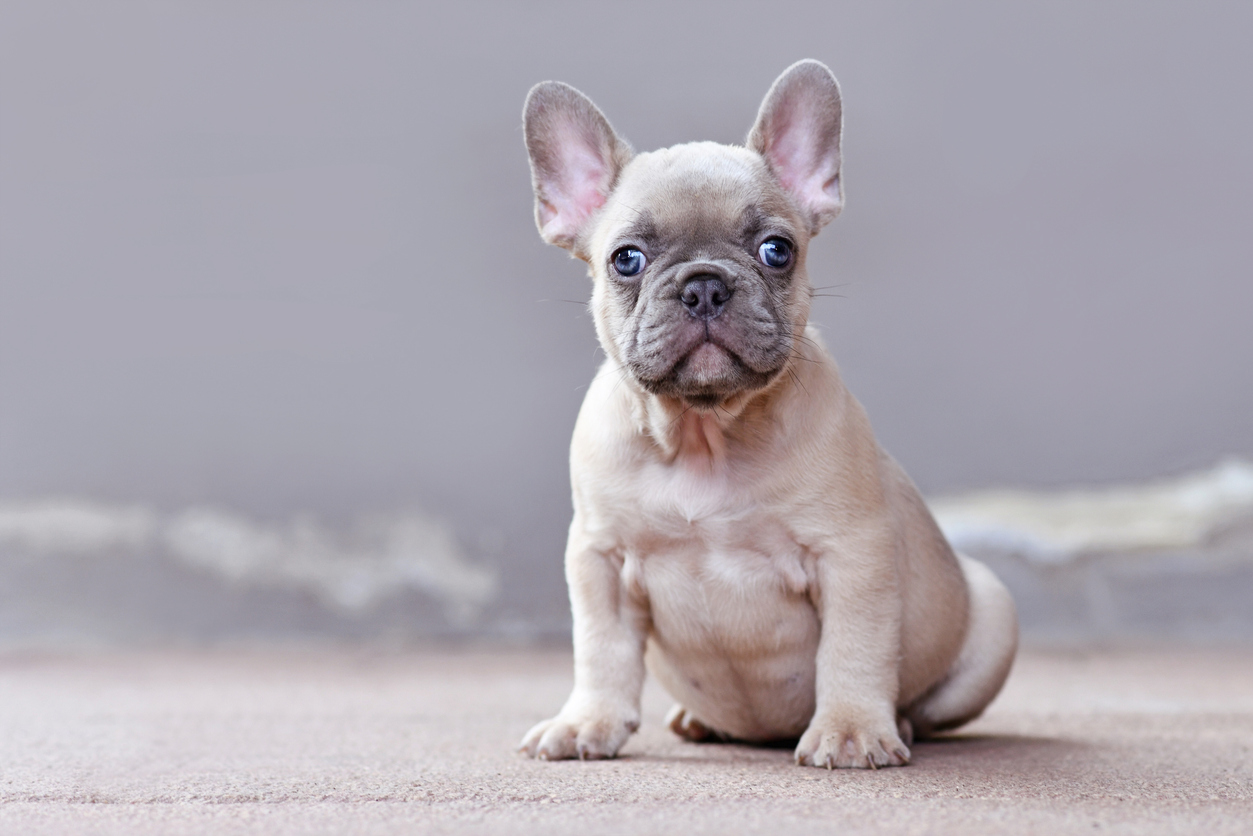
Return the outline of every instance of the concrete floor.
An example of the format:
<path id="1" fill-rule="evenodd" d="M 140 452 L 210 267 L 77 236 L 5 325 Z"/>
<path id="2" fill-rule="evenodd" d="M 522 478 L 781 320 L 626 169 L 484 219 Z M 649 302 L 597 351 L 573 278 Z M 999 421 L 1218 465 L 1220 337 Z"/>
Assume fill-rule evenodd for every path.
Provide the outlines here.
<path id="1" fill-rule="evenodd" d="M 616 761 L 547 763 L 524 760 L 512 750 L 527 727 L 558 709 L 570 685 L 570 656 L 562 651 L 436 651 L 396 654 L 349 650 L 148 651 L 66 655 L 0 655 L 0 834 L 283 834 L 504 833 L 587 834 L 808 832 L 871 833 L 1252 833 L 1253 829 L 1253 649 L 1229 650 L 1153 649 L 1023 654 L 1004 693 L 984 717 L 948 741 L 916 744 L 912 766 L 875 772 L 825 771 L 793 766 L 789 750 L 681 743 L 660 726 L 668 700 L 653 684 L 645 695 L 645 726 Z"/>

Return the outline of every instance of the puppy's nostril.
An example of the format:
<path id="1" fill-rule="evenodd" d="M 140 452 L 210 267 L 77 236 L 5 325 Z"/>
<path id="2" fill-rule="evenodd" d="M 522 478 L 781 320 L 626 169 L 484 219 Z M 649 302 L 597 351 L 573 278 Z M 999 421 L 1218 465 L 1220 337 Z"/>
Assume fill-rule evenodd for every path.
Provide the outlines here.
<path id="1" fill-rule="evenodd" d="M 692 315 L 704 319 L 713 319 L 721 313 L 733 293 L 722 280 L 715 276 L 703 275 L 691 278 L 685 285 L 680 295 L 680 300 Z"/>

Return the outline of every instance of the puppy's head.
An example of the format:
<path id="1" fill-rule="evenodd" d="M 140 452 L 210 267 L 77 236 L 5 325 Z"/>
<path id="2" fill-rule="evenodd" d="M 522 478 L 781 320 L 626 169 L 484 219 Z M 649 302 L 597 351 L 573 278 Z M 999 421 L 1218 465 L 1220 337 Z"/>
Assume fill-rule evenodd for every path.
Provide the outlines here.
<path id="1" fill-rule="evenodd" d="M 737 395 L 765 387 L 784 370 L 807 319 L 811 292 L 804 262 L 808 242 L 841 208 L 840 164 L 841 106 L 838 82 L 819 61 L 801 61 L 784 72 L 768 92 L 744 147 L 697 142 L 635 155 L 590 100 L 569 85 L 548 81 L 533 88 L 525 104 L 524 127 L 536 198 L 536 219 L 542 236 L 588 262 L 594 282 L 592 307 L 600 342 L 645 391 L 677 398 L 702 409 L 714 407 Z"/>

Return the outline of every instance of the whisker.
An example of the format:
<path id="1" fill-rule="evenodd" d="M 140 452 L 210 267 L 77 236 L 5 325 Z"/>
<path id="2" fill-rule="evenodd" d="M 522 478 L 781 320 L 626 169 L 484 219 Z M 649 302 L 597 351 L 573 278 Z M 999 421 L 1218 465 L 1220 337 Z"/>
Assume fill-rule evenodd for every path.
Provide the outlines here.
<path id="1" fill-rule="evenodd" d="M 803 384 L 798 376 L 793 369 L 789 368 L 788 371 L 794 383 L 805 393 L 808 398 L 809 395 L 807 388 Z"/>
<path id="2" fill-rule="evenodd" d="M 685 416 L 687 412 L 694 408 L 694 405 L 690 404 L 672 421 L 667 425 L 667 432 L 673 429 Z"/>
<path id="3" fill-rule="evenodd" d="M 626 203 L 619 200 L 619 205 L 620 205 L 634 213 L 635 213 L 636 217 L 641 217 L 644 215 L 644 211 L 637 208 L 631 205 Z"/>
<path id="4" fill-rule="evenodd" d="M 804 343 L 816 349 L 820 349 L 821 347 L 818 342 L 802 334 L 794 335 L 794 339 Z"/>
<path id="5" fill-rule="evenodd" d="M 615 393 L 617 389 L 627 378 L 629 371 L 623 367 L 620 370 L 620 374 L 611 391 L 611 395 Z"/>
<path id="6" fill-rule="evenodd" d="M 789 361 L 787 366 L 787 370 L 795 384 L 800 387 L 807 397 L 809 396 L 808 390 L 800 379 L 795 370 Z M 797 359 L 808 360 L 808 358 L 801 358 L 794 350 L 789 359 Z M 818 362 L 810 360 L 808 362 Z"/>

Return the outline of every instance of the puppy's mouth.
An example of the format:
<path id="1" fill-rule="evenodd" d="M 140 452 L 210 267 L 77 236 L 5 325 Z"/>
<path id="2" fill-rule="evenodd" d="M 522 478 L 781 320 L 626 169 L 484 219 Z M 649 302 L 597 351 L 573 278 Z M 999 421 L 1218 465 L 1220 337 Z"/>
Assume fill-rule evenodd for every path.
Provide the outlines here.
<path id="1" fill-rule="evenodd" d="M 670 368 L 662 377 L 651 377 L 640 373 L 641 369 L 634 369 L 636 378 L 644 389 L 653 394 L 676 397 L 698 408 L 714 408 L 737 393 L 765 387 L 782 368 L 760 370 L 750 367 L 741 356 L 706 332 Z"/>
<path id="2" fill-rule="evenodd" d="M 736 367 L 739 361 L 734 354 L 718 344 L 711 339 L 707 339 L 687 354 L 676 366 L 682 366 L 680 373 L 689 379 L 691 383 L 698 387 L 715 387 L 736 371 Z"/>

